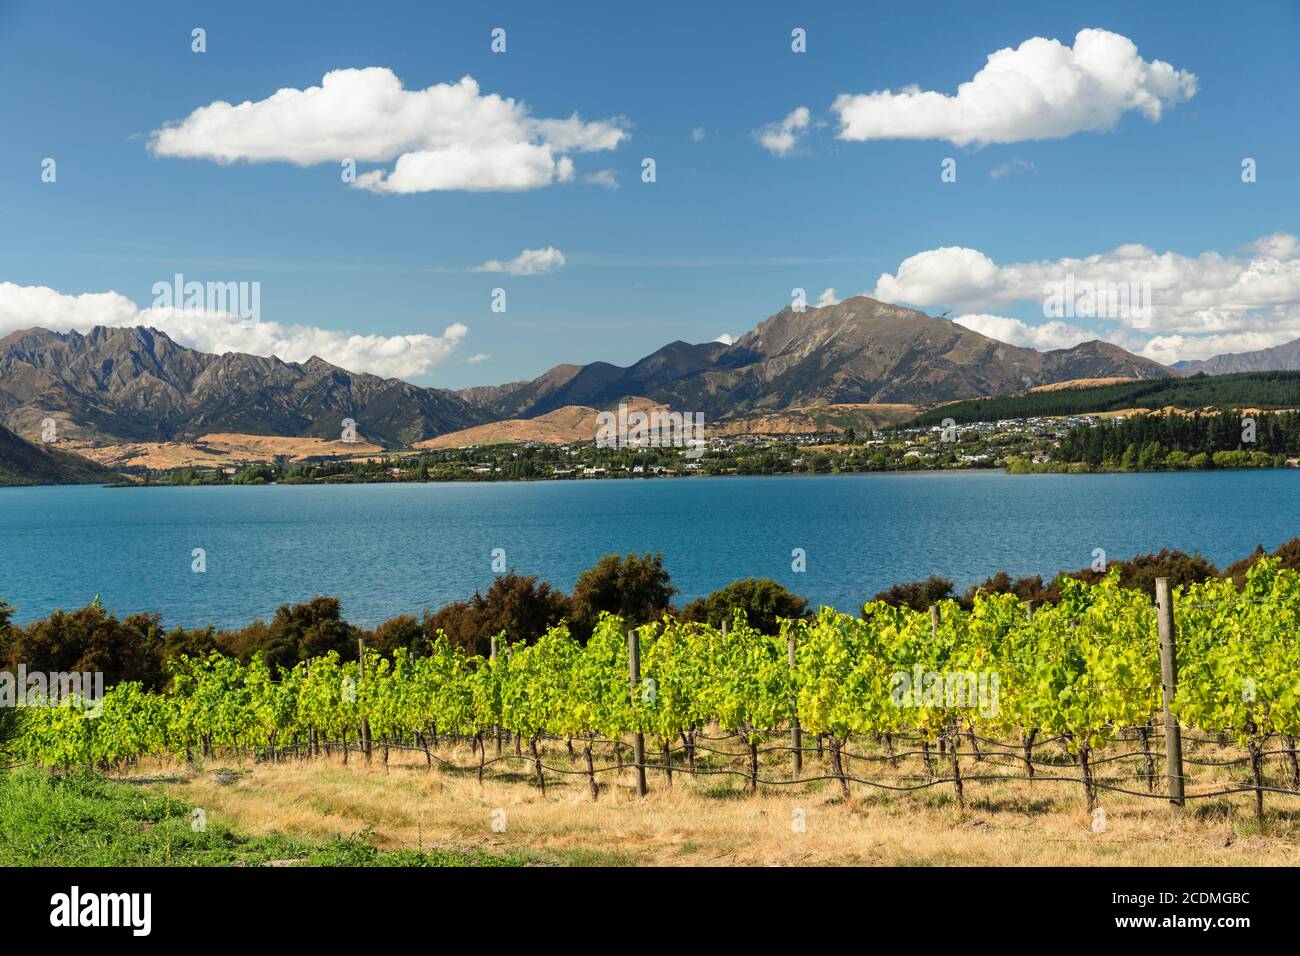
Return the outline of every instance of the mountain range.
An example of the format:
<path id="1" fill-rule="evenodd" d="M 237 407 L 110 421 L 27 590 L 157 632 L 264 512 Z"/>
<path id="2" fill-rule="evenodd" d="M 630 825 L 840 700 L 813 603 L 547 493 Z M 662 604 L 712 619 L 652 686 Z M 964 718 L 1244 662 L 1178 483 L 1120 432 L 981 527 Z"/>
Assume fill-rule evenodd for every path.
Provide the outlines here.
<path id="1" fill-rule="evenodd" d="M 28 437 L 38 434 L 44 417 L 59 421 L 60 434 L 85 441 L 190 442 L 210 433 L 338 438 L 345 418 L 355 419 L 358 437 L 388 447 L 408 446 L 455 431 L 507 419 L 529 419 L 570 406 L 605 408 L 633 395 L 716 419 L 830 405 L 921 404 L 1010 393 L 1063 381 L 1106 378 L 1152 379 L 1175 374 L 1171 369 L 1098 340 L 1047 352 L 1005 344 L 945 319 L 860 296 L 830 306 L 777 312 L 733 344 L 672 342 L 626 368 L 605 362 L 558 366 L 530 381 L 449 391 L 345 370 L 314 356 L 303 364 L 239 353 L 213 355 L 185 348 L 155 329 L 98 327 L 87 333 L 57 333 L 35 327 L 0 338 L 0 423 Z"/>
<path id="2" fill-rule="evenodd" d="M 144 327 L 118 328 L 95 327 L 90 333 L 57 333 L 39 329 L 15 332 L 0 340 L 0 422 L 26 435 L 39 434 L 43 417 L 53 417 L 66 437 L 127 441 L 171 441 L 193 439 L 208 433 L 238 433 L 338 439 L 346 417 L 356 421 L 358 434 L 389 446 L 407 444 L 486 421 L 483 413 L 452 392 L 344 370 L 314 356 L 303 364 L 239 353 L 214 355 L 183 348 L 162 332 Z"/>
<path id="3" fill-rule="evenodd" d="M 1172 366 L 1178 373 L 1188 375 L 1202 373 L 1210 375 L 1230 374 L 1240 372 L 1300 370 L 1300 338 L 1275 347 L 1242 353 L 1222 354 L 1205 360 L 1177 362 Z"/>
<path id="4" fill-rule="evenodd" d="M 858 296 L 832 306 L 796 311 L 788 306 L 730 345 L 717 342 L 692 345 L 678 340 L 625 368 L 602 362 L 585 365 L 559 365 L 533 381 L 463 390 L 459 394 L 496 418 L 530 418 L 568 405 L 606 407 L 627 395 L 644 396 L 680 410 L 702 411 L 710 420 L 747 413 L 823 404 L 901 403 L 918 404 L 1000 394 L 1073 379 L 1112 377 L 1147 379 L 1172 375 L 1171 369 L 1099 340 L 1048 352 L 1005 344 L 943 318 Z"/>

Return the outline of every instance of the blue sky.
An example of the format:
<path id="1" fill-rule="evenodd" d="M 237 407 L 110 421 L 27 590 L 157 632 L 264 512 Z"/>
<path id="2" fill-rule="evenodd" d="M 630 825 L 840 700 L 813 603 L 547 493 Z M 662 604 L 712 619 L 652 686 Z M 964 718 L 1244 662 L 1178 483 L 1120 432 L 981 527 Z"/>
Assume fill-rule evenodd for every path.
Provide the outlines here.
<path id="1" fill-rule="evenodd" d="M 1049 346 L 1096 333 L 1165 360 L 1274 344 L 1300 336 L 1300 255 L 1286 238 L 1248 250 L 1261 237 L 1300 232 L 1300 194 L 1294 176 L 1300 149 L 1300 5 L 1288 2 L 1236 4 L 602 4 L 266 3 L 68 4 L 55 15 L 46 3 L 0 1 L 0 175 L 0 278 L 12 296 L 0 299 L 0 333 L 52 314 L 75 326 L 103 303 L 68 310 L 13 290 L 45 286 L 63 296 L 115 292 L 145 309 L 159 280 L 260 281 L 262 322 L 376 336 L 443 335 L 448 326 L 464 325 L 439 361 L 403 378 L 450 388 L 534 377 L 558 362 L 631 362 L 669 341 L 737 336 L 789 303 L 793 287 L 845 296 L 872 290 L 911 256 L 950 246 L 972 251 L 1000 266 L 1103 255 L 1129 243 L 1146 247 L 1125 275 L 1156 276 L 1157 320 L 1150 329 L 1085 318 L 1041 336 L 1042 303 L 1008 290 L 1016 275 L 976 282 L 967 274 L 893 284 L 926 311 L 1020 319 L 1023 343 Z M 318 87 L 329 70 L 387 67 L 410 92 L 472 76 L 481 90 L 524 102 L 529 117 L 611 122 L 626 132 L 615 149 L 570 153 L 573 180 L 516 191 L 445 189 L 391 195 L 343 184 L 338 162 L 234 161 L 161 155 L 149 148 L 150 134 L 216 101 L 262 101 L 279 89 Z M 917 86 L 951 96 L 997 51 L 1039 36 L 1069 45 L 1087 27 L 1130 38 L 1141 57 L 1195 75 L 1195 95 L 1164 108 L 1158 121 L 1126 109 L 1111 131 L 963 146 L 942 138 L 845 140 L 832 105 L 837 96 Z M 548 247 L 562 251 L 564 264 L 545 275 L 519 276 L 467 271 L 482 263 Z M 791 153 L 781 157 L 759 144 L 755 133 L 803 106 L 811 118 Z M 1219 273 L 1257 275 L 1247 297 Z M 613 171 L 617 190 L 583 180 L 602 169 Z M 493 27 L 508 31 L 505 54 L 488 49 Z M 807 53 L 790 51 L 793 27 L 807 29 Z M 507 312 L 490 311 L 492 288 L 507 289 Z M 207 52 L 191 52 L 192 28 L 206 29 Z M 655 158 L 657 182 L 640 181 L 642 158 Z M 1256 160 L 1257 182 L 1241 182 L 1242 158 Z M 941 162 L 957 160 L 957 182 L 940 181 Z M 57 160 L 57 181 L 40 180 L 45 157 Z M 359 163 L 360 170 L 393 170 L 391 160 Z"/>

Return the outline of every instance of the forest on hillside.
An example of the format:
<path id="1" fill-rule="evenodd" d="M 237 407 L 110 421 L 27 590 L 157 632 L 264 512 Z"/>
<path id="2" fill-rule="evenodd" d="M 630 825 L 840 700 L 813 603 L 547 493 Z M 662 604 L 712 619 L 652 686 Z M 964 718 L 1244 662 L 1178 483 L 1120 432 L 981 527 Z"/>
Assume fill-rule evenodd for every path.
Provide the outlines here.
<path id="1" fill-rule="evenodd" d="M 1282 409 L 1300 407 L 1300 371 L 1270 371 L 1211 376 L 1200 374 L 1190 377 L 1128 382 L 1088 388 L 1061 389 L 963 401 L 930 409 L 913 421 L 912 426 L 940 425 L 947 418 L 959 424 L 1017 418 L 1080 415 L 1133 408 L 1158 409 L 1169 407 L 1188 409 L 1209 407 Z"/>

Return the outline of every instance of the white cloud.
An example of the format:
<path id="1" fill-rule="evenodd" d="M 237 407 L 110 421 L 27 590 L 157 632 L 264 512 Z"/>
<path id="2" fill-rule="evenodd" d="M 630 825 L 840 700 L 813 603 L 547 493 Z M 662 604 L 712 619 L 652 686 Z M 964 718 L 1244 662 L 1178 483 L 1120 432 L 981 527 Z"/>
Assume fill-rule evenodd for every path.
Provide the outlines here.
<path id="1" fill-rule="evenodd" d="M 555 158 L 549 146 L 515 142 L 482 147 L 475 144 L 455 144 L 435 150 L 424 150 L 400 155 L 391 171 L 373 170 L 357 176 L 356 186 L 377 192 L 408 194 L 432 191 L 524 191 L 542 187 L 555 182 L 570 182 L 573 177 L 573 166 L 568 157 Z"/>
<path id="2" fill-rule="evenodd" d="M 1045 350 L 1066 348 L 1098 338 L 1097 334 L 1057 320 L 1035 325 L 1030 325 L 1018 319 L 988 314 L 968 314 L 952 318 L 953 322 L 979 333 L 1009 344 Z"/>
<path id="3" fill-rule="evenodd" d="M 355 186 L 380 192 L 411 193 L 436 190 L 519 191 L 572 180 L 575 168 L 567 153 L 613 150 L 628 136 L 626 121 L 619 118 L 584 123 L 576 113 L 566 119 L 534 119 L 522 102 L 495 94 L 483 94 L 473 77 L 408 91 L 390 68 L 372 67 L 364 69 L 341 69 L 326 73 L 320 86 L 303 89 L 284 88 L 263 100 L 231 104 L 220 100 L 197 109 L 184 119 L 153 131 L 148 146 L 156 156 L 209 159 L 218 163 L 276 161 L 305 165 L 349 160 L 372 163 L 396 162 L 391 170 L 375 169 L 357 176 Z"/>
<path id="4" fill-rule="evenodd" d="M 800 106 L 790 113 L 781 121 L 769 124 L 756 131 L 753 135 L 763 147 L 776 155 L 784 157 L 790 155 L 798 144 L 800 134 L 809 127 L 811 120 L 810 110 L 806 107 Z"/>
<path id="5" fill-rule="evenodd" d="M 183 346 L 210 353 L 242 352 L 301 363 L 314 355 L 350 371 L 402 378 L 421 376 L 449 356 L 469 330 L 460 322 L 447 327 L 441 336 L 422 334 L 386 336 L 358 335 L 318 327 L 262 321 L 247 327 L 239 317 L 218 313 L 171 309 L 139 309 L 131 300 L 115 292 L 70 296 L 46 287 L 22 286 L 3 281 L 0 285 L 0 335 L 37 326 L 60 332 L 87 332 L 97 325 L 116 327 L 147 326 L 160 330 Z"/>
<path id="6" fill-rule="evenodd" d="M 691 135 L 692 141 L 697 143 L 703 141 L 706 137 L 706 130 L 702 127 L 697 127 L 692 130 Z"/>
<path id="7" fill-rule="evenodd" d="M 1021 170 L 1033 170 L 1035 167 L 1033 162 L 1017 158 L 1009 162 L 1000 165 L 989 171 L 990 178 L 997 180 L 1004 177 L 1009 174 Z"/>
<path id="8" fill-rule="evenodd" d="M 561 120 L 550 119 L 532 120 L 527 121 L 533 131 L 545 142 L 561 152 L 593 152 L 615 150 L 628 135 L 626 121 L 621 119 L 589 122 L 583 122 L 575 111 L 569 118 Z M 460 81 L 473 83 L 472 78 L 467 77 Z M 521 103 L 518 108 L 521 113 L 524 109 Z M 505 100 L 513 105 L 514 100 Z"/>
<path id="9" fill-rule="evenodd" d="M 1000 265 L 977 249 L 944 246 L 905 258 L 894 273 L 881 274 L 871 295 L 887 301 L 922 306 L 951 306 L 978 313 L 1017 302 L 1032 303 L 1041 310 L 1053 287 L 1064 283 L 1135 287 L 1149 297 L 1150 315 L 1101 317 L 1118 329 L 1111 338 L 1122 338 L 1125 345 L 1158 360 L 1206 357 L 1227 350 L 1240 351 L 1268 347 L 1300 338 L 1300 240 L 1291 234 L 1277 233 L 1250 244 L 1244 257 L 1209 251 L 1193 257 L 1167 251 L 1160 253 L 1140 244 L 1127 244 L 1091 256 Z"/>
<path id="10" fill-rule="evenodd" d="M 734 344 L 736 340 L 732 335 L 724 333 L 713 340 L 715 342 L 721 343 L 725 345 L 730 346 Z"/>
<path id="11" fill-rule="evenodd" d="M 1281 232 L 1277 232 L 1254 241 L 1245 247 L 1246 251 L 1257 253 L 1263 256 L 1278 259 L 1288 259 L 1295 258 L 1300 251 L 1300 242 L 1295 235 Z"/>
<path id="12" fill-rule="evenodd" d="M 490 360 L 491 356 L 485 353 L 477 353 L 468 357 L 464 361 L 468 364 L 478 364 Z"/>
<path id="13" fill-rule="evenodd" d="M 22 286 L 3 281 L 0 285 L 0 336 L 19 330 L 39 326 L 53 331 L 88 330 L 96 325 L 116 326 L 133 324 L 140 311 L 133 301 L 115 292 L 66 295 L 44 286 Z"/>
<path id="14" fill-rule="evenodd" d="M 448 326 L 441 336 L 418 334 L 386 336 L 378 335 L 358 335 L 311 326 L 282 326 L 278 323 L 262 321 L 246 329 L 240 318 L 174 310 L 145 310 L 132 325 L 147 325 L 165 332 L 182 345 L 210 353 L 241 352 L 262 355 L 274 355 L 291 362 L 302 362 L 314 355 L 352 372 L 366 372 L 386 377 L 410 378 L 422 375 L 449 356 L 468 332 L 466 325 L 458 323 Z"/>
<path id="15" fill-rule="evenodd" d="M 1077 33 L 1073 47 L 1040 36 L 1027 39 L 1014 49 L 1005 48 L 988 55 L 986 65 L 952 95 L 910 86 L 901 90 L 839 95 L 830 108 L 840 119 L 839 139 L 855 141 L 882 139 L 945 139 L 959 146 L 1064 138 L 1082 131 L 1113 130 L 1122 115 L 1133 110 L 1158 123 L 1165 109 L 1192 98 L 1197 92 L 1197 76 L 1159 60 L 1145 61 L 1130 38 L 1105 30 L 1085 29 Z"/>
<path id="16" fill-rule="evenodd" d="M 879 277 L 873 295 L 888 302 L 907 302 L 920 305 L 955 303 L 982 305 L 1000 301 L 994 290 L 999 277 L 999 268 L 991 259 L 976 250 L 963 247 L 943 247 L 916 254 L 904 260 L 893 275 L 885 273 Z"/>
<path id="17" fill-rule="evenodd" d="M 815 306 L 817 308 L 832 306 L 837 304 L 841 301 L 836 297 L 834 288 L 826 288 L 821 294 Z"/>
<path id="18" fill-rule="evenodd" d="M 603 169 L 584 176 L 584 181 L 590 184 L 599 185 L 612 190 L 617 190 L 620 188 L 616 172 L 612 169 Z"/>
<path id="19" fill-rule="evenodd" d="M 564 265 L 566 260 L 562 252 L 554 247 L 547 247 L 542 249 L 526 249 L 513 259 L 507 261 L 490 260 L 471 269 L 472 272 L 505 273 L 515 276 L 536 276 L 546 274 Z"/>

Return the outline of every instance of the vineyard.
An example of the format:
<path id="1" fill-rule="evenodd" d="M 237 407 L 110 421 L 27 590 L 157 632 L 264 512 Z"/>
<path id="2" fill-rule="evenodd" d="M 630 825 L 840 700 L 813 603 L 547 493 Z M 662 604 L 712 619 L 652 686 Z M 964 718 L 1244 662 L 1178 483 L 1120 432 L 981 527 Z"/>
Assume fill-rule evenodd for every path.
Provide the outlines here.
<path id="1" fill-rule="evenodd" d="M 1080 786 L 1091 810 L 1104 790 L 1179 802 L 1249 792 L 1261 817 L 1265 795 L 1300 796 L 1295 738 L 1300 735 L 1300 574 L 1263 559 L 1250 573 L 1242 590 L 1220 578 L 1178 589 L 1170 597 L 1177 642 L 1173 724 L 1164 719 L 1158 608 L 1143 592 L 1121 589 L 1114 576 L 1096 586 L 1065 579 L 1061 603 L 1034 609 L 1012 595 L 981 595 L 970 612 L 949 601 L 923 612 L 871 603 L 859 618 L 824 609 L 813 618 L 785 622 L 780 635 L 761 634 L 740 617 L 723 629 L 668 619 L 631 630 L 617 617 L 605 615 L 585 646 L 557 626 L 531 645 L 501 642 L 493 656 L 468 658 L 439 638 L 424 655 L 384 657 L 366 648 L 356 662 L 332 654 L 274 673 L 257 657 L 246 664 L 222 655 L 173 662 L 170 689 L 152 694 L 133 682 L 115 685 L 93 711 L 76 699 L 28 707 L 18 755 L 60 770 L 122 767 L 149 755 L 193 761 L 223 753 L 275 762 L 334 755 L 366 761 L 398 750 L 441 765 L 467 742 L 477 763 L 455 768 L 480 778 L 505 764 L 523 765 L 541 792 L 557 774 L 584 776 L 592 799 L 600 799 L 604 774 L 634 774 L 638 791 L 647 792 L 647 773 L 725 775 L 741 778 L 750 789 L 823 785 L 907 791 L 946 787 L 963 806 L 968 788 L 995 780 Z M 1198 784 L 1197 767 L 1220 770 L 1213 783 Z M 1190 746 L 1186 760 L 1168 738 L 1172 731 Z M 1199 757 L 1201 742 L 1216 747 L 1216 759 Z M 857 745 L 865 740 L 880 751 L 867 755 Z"/>

